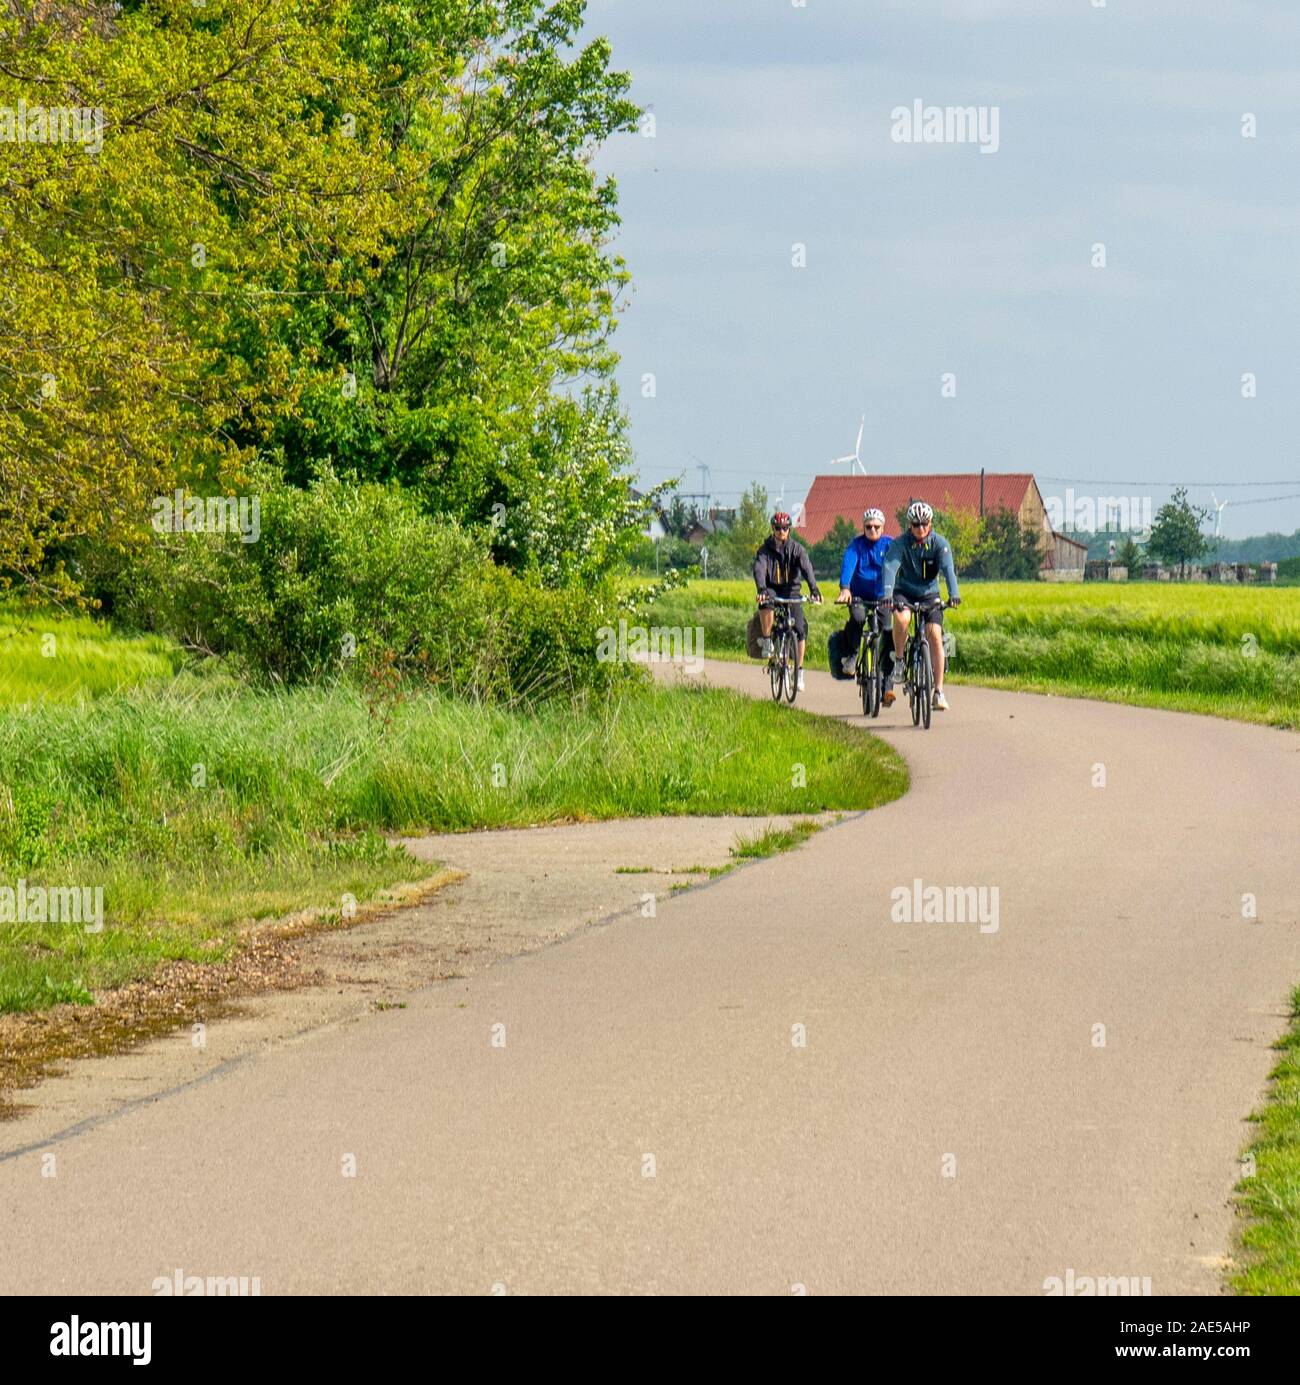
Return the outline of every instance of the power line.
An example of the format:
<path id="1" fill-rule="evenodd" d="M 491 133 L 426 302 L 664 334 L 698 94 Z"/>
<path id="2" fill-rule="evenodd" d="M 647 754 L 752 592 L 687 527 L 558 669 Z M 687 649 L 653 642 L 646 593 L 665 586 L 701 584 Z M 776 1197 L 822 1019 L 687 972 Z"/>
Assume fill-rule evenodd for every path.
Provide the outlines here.
<path id="1" fill-rule="evenodd" d="M 1160 486 L 1219 489 L 1280 486 L 1294 483 L 1294 477 L 1280 480 L 1237 482 L 1198 482 L 1186 480 L 1165 481 L 1153 480 L 1097 480 L 1090 478 L 1041 475 L 1037 479 L 1055 482 L 1075 482 L 1096 486 Z"/>
<path id="2" fill-rule="evenodd" d="M 1232 508 L 1236 509 L 1246 506 L 1300 499 L 1300 493 L 1293 493 L 1288 495 L 1260 498 L 1230 502 Z"/>

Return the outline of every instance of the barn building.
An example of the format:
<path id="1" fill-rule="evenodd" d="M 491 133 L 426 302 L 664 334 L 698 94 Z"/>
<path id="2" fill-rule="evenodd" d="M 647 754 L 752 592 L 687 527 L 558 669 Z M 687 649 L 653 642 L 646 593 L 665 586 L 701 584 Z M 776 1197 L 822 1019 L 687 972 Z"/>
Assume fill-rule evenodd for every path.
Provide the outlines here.
<path id="1" fill-rule="evenodd" d="M 897 514 L 915 499 L 923 499 L 940 511 L 964 510 L 981 516 L 1005 508 L 1042 533 L 1042 572 L 1056 576 L 1083 575 L 1087 546 L 1054 531 L 1034 476 L 1029 473 L 978 473 L 955 473 L 833 476 L 817 475 L 804 503 L 803 521 L 799 526 L 801 537 L 810 544 L 825 538 L 841 515 L 859 528 L 863 511 L 873 505 L 885 514 L 885 532 L 892 537 L 899 533 Z"/>

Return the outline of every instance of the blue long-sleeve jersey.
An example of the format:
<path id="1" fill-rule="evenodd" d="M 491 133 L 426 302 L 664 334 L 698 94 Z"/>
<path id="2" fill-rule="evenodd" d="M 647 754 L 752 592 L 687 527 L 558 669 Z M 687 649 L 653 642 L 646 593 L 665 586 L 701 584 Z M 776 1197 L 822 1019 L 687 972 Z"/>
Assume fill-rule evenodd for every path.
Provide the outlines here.
<path id="1" fill-rule="evenodd" d="M 882 534 L 877 540 L 870 540 L 864 535 L 858 535 L 848 546 L 843 557 L 839 579 L 841 588 L 847 587 L 855 598 L 877 600 L 883 596 L 883 566 L 892 541 Z"/>
<path id="2" fill-rule="evenodd" d="M 941 573 L 950 599 L 957 598 L 959 593 L 951 549 L 946 539 L 932 530 L 924 541 L 916 541 L 908 531 L 894 540 L 884 562 L 883 596 L 891 599 L 895 591 L 911 600 L 937 595 L 939 591 L 938 577 Z"/>

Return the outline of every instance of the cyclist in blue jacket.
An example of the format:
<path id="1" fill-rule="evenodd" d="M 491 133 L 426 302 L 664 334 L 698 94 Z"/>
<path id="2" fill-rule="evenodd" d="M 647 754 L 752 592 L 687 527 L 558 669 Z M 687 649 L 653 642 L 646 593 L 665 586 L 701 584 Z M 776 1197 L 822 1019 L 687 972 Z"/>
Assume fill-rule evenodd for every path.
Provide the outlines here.
<path id="1" fill-rule="evenodd" d="M 864 626 L 854 615 L 852 602 L 876 604 L 884 598 L 883 565 L 892 541 L 884 534 L 885 516 L 879 508 L 868 508 L 863 515 L 863 532 L 848 545 L 842 561 L 840 577 L 840 591 L 836 603 L 850 605 L 849 619 L 842 637 L 842 671 L 846 677 L 854 674 Z M 892 650 L 887 642 L 884 667 L 886 674 L 884 686 L 886 690 L 892 689 L 893 675 Z"/>

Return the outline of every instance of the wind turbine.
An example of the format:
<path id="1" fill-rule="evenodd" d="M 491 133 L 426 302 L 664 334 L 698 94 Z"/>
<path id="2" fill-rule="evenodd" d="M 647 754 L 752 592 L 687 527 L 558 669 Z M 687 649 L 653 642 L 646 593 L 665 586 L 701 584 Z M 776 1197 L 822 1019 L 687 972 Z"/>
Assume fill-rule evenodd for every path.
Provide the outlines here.
<path id="1" fill-rule="evenodd" d="M 1212 499 L 1216 511 L 1215 520 L 1215 538 L 1220 537 L 1221 533 L 1221 522 L 1222 512 L 1230 503 L 1231 501 L 1217 502 L 1217 498 L 1212 490 Z"/>
<path id="2" fill-rule="evenodd" d="M 849 463 L 851 476 L 856 468 L 862 475 L 866 476 L 865 468 L 862 464 L 860 454 L 861 443 L 865 426 L 865 413 L 861 420 L 854 453 L 849 456 L 840 457 L 832 460 L 829 464 L 834 465 Z"/>

